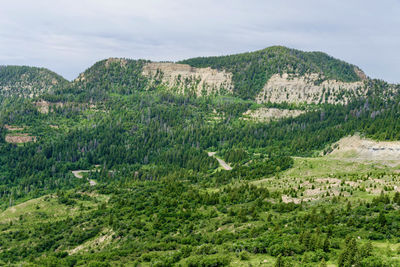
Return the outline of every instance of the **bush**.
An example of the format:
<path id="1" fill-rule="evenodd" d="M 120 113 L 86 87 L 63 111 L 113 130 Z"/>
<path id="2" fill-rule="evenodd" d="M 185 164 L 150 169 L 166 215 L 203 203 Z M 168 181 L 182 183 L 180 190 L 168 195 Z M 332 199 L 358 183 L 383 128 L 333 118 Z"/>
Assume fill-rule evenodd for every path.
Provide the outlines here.
<path id="1" fill-rule="evenodd" d="M 240 260 L 244 260 L 245 261 L 249 260 L 250 256 L 248 252 L 246 251 L 241 251 L 239 254 L 239 256 Z"/>
<path id="2" fill-rule="evenodd" d="M 186 259 L 186 261 L 185 265 L 189 267 L 211 267 L 228 266 L 231 260 L 228 256 L 219 254 L 214 254 L 216 255 L 202 256 L 193 256 Z"/>

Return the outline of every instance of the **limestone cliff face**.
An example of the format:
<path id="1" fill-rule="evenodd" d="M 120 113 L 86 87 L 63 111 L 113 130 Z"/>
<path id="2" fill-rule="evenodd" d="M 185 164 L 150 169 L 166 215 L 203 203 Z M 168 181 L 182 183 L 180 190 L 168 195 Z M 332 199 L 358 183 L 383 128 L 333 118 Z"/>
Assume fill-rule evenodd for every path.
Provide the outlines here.
<path id="1" fill-rule="evenodd" d="M 352 97 L 363 96 L 365 95 L 368 89 L 363 81 L 349 83 L 333 80 L 327 80 L 320 82 L 321 75 L 314 73 L 303 76 L 291 75 L 285 73 L 281 75 L 277 74 L 272 76 L 265 85 L 262 90 L 257 96 L 256 99 L 258 103 L 264 103 L 268 102 L 277 103 L 287 102 L 288 103 L 298 103 L 317 104 L 321 103 L 340 104 L 346 104 Z"/>
<path id="2" fill-rule="evenodd" d="M 143 75 L 149 78 L 151 84 L 161 84 L 166 86 L 170 90 L 180 93 L 192 93 L 199 96 L 218 94 L 224 94 L 231 93 L 233 89 L 232 74 L 228 72 L 215 70 L 210 68 L 196 68 L 185 64 L 165 63 L 156 63 L 155 62 L 144 64 L 142 74 Z"/>

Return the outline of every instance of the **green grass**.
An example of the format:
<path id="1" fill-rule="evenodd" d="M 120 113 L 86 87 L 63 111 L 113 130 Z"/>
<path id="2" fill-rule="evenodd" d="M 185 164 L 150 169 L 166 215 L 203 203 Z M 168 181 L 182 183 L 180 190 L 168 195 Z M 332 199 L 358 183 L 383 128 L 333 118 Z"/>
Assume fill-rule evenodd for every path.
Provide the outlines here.
<path id="1" fill-rule="evenodd" d="M 53 195 L 48 195 L 38 198 L 32 199 L 8 208 L 0 213 L 0 224 L 3 224 L 12 222 L 16 227 L 32 225 L 39 223 L 61 220 L 72 217 L 82 211 L 92 209 L 98 206 L 99 204 L 107 201 L 110 196 L 94 194 L 92 200 L 78 200 L 75 206 L 69 206 L 59 203 L 57 195 L 51 194 Z"/>
<path id="2" fill-rule="evenodd" d="M 375 197 L 383 191 L 393 197 L 394 193 L 390 188 L 399 184 L 400 178 L 396 167 L 392 167 L 377 163 L 364 161 L 350 161 L 345 158 L 341 159 L 327 156 L 322 157 L 306 158 L 294 157 L 294 166 L 274 177 L 266 178 L 251 182 L 256 185 L 266 187 L 273 191 L 289 190 L 291 189 L 297 192 L 297 198 L 305 200 L 311 198 L 311 200 L 320 200 L 328 198 L 317 191 L 319 189 L 330 194 L 329 199 L 332 197 L 334 192 L 338 192 L 352 201 L 363 200 L 371 201 Z M 310 191 L 315 189 L 315 192 Z"/>

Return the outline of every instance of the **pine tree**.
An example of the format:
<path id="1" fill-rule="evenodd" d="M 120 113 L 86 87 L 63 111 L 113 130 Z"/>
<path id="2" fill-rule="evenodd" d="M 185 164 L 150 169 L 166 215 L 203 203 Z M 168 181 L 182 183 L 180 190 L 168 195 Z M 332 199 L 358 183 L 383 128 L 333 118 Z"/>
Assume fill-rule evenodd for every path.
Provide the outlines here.
<path id="1" fill-rule="evenodd" d="M 329 252 L 330 250 L 330 242 L 328 237 L 327 236 L 324 240 L 323 245 L 323 251 L 325 252 Z"/>
<path id="2" fill-rule="evenodd" d="M 395 203 L 399 205 L 400 205 L 400 193 L 398 192 L 396 192 L 393 199 L 393 203 Z"/>
<path id="3" fill-rule="evenodd" d="M 360 255 L 363 259 L 364 258 L 368 257 L 372 255 L 373 247 L 371 242 L 370 240 L 364 244 L 360 249 Z"/>
<path id="4" fill-rule="evenodd" d="M 338 261 L 338 266 L 348 267 L 353 266 L 358 266 L 360 261 L 360 254 L 358 248 L 357 243 L 355 238 L 350 236 L 346 238 L 346 244 L 344 250 L 340 253 Z"/>
<path id="5" fill-rule="evenodd" d="M 274 266 L 277 267 L 283 267 L 285 266 L 284 261 L 281 254 L 279 254 L 277 258 L 276 262 Z"/>
<path id="6" fill-rule="evenodd" d="M 386 226 L 387 221 L 384 213 L 383 212 L 382 210 L 379 214 L 378 220 L 379 224 L 383 227 L 385 224 Z"/>

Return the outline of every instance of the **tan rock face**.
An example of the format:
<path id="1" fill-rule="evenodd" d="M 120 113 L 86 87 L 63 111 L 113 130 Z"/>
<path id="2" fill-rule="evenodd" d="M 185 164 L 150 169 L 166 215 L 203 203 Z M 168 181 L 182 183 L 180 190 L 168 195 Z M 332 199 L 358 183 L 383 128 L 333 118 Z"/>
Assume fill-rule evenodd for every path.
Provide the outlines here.
<path id="1" fill-rule="evenodd" d="M 278 119 L 292 117 L 296 117 L 306 112 L 302 110 L 277 109 L 279 108 L 266 108 L 262 107 L 255 110 L 249 110 L 244 113 L 243 112 L 244 118 L 245 119 L 249 119 L 262 122 L 268 122 L 272 120 L 276 120 Z"/>
<path id="2" fill-rule="evenodd" d="M 290 75 L 285 73 L 281 75 L 277 74 L 273 75 L 268 81 L 256 99 L 257 103 L 267 103 L 265 102 L 280 103 L 284 102 L 291 103 L 299 103 L 316 104 L 320 103 L 345 104 L 354 96 L 362 96 L 366 94 L 367 88 L 364 84 L 364 82 L 357 82 L 347 83 L 334 80 L 326 80 L 321 83 L 317 83 L 320 77 L 317 73 L 310 74 L 303 76 Z"/>
<path id="3" fill-rule="evenodd" d="M 55 103 L 51 103 L 44 100 L 41 100 L 34 103 L 37 108 L 38 106 L 38 111 L 43 114 L 45 114 L 49 113 L 50 107 L 50 106 L 57 107 L 63 107 L 64 105 L 64 103 L 60 102 Z"/>
<path id="4" fill-rule="evenodd" d="M 179 93 L 193 93 L 199 96 L 206 95 L 231 93 L 233 89 L 232 74 L 228 72 L 215 70 L 210 68 L 196 68 L 185 64 L 165 63 L 146 63 L 143 68 L 142 74 L 150 79 L 150 83 L 160 83 L 164 85 L 168 88 Z"/>

